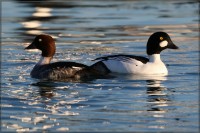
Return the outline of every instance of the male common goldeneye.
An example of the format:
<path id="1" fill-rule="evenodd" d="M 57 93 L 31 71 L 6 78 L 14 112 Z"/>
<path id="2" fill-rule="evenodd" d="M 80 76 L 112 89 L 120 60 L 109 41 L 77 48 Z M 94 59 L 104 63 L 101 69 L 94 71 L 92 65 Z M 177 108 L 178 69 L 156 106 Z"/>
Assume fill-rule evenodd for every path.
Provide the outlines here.
<path id="1" fill-rule="evenodd" d="M 54 55 L 56 50 L 55 43 L 54 39 L 50 36 L 48 35 L 42 34 L 37 36 L 36 36 L 33 42 L 27 47 L 24 49 L 38 49 L 42 51 L 41 58 L 37 64 L 34 67 L 31 72 L 31 77 L 40 79 L 44 79 L 57 80 L 69 78 L 77 78 L 75 79 L 89 77 L 90 79 L 90 76 L 95 76 L 100 75 L 97 73 L 89 67 L 86 65 L 74 62 L 60 62 L 50 63 L 50 62 Z"/>
<path id="2" fill-rule="evenodd" d="M 146 51 L 149 57 L 150 58 L 140 57 L 142 56 L 128 55 L 121 54 L 117 55 L 113 55 L 102 57 L 97 58 L 94 60 L 100 60 L 90 67 L 104 74 L 112 72 L 114 73 L 139 74 L 152 74 L 167 75 L 168 71 L 165 65 L 160 58 L 160 52 L 168 48 L 171 49 L 178 49 L 178 48 L 172 41 L 167 33 L 163 32 L 157 32 L 152 34 L 148 40 L 147 45 Z"/>

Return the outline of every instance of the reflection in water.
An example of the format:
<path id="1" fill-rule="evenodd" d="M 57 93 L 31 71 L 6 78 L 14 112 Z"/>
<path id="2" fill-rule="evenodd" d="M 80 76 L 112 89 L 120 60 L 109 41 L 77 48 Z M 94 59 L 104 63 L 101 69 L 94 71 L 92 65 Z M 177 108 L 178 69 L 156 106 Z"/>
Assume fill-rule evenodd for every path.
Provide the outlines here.
<path id="1" fill-rule="evenodd" d="M 22 22 L 22 25 L 26 28 L 38 28 L 40 25 L 41 27 L 41 25 L 40 21 L 30 21 L 28 22 Z"/>
<path id="2" fill-rule="evenodd" d="M 35 10 L 36 11 L 32 14 L 32 18 L 31 19 L 27 19 L 27 21 L 20 23 L 24 26 L 25 30 L 26 28 L 25 33 L 31 35 L 36 35 L 44 33 L 42 32 L 44 31 L 40 30 L 42 25 L 42 20 L 44 20 L 44 18 L 50 18 L 52 16 L 51 11 L 52 9 L 51 8 L 41 7 L 36 7 Z M 41 28 L 44 29 L 45 29 L 45 27 Z"/>
<path id="3" fill-rule="evenodd" d="M 167 121 L 163 120 L 163 119 L 168 111 L 169 101 L 171 101 L 167 93 L 166 94 L 167 89 L 168 88 L 164 87 L 163 82 L 167 80 L 167 77 L 163 76 L 153 76 L 135 75 L 119 75 L 121 76 L 114 77 L 112 78 L 118 81 L 119 81 L 122 79 L 136 81 L 141 81 L 145 80 L 146 81 L 146 85 L 145 85 L 147 88 L 146 92 L 147 96 L 147 108 L 148 116 L 155 118 L 153 122 L 148 125 L 148 128 L 159 129 L 164 129 L 167 127 L 162 124 L 166 122 Z M 50 88 L 46 87 L 48 86 L 43 85 L 43 87 L 41 86 L 42 82 L 38 82 L 38 83 L 40 90 L 40 95 L 43 97 L 53 98 L 51 97 L 55 95 L 52 95 L 57 88 L 52 89 L 52 87 Z M 62 103 L 67 103 L 67 105 L 71 107 L 73 104 L 77 104 L 83 100 L 76 98 L 72 101 L 71 100 L 72 103 L 65 101 L 58 102 L 57 104 Z M 50 110 L 53 110 L 54 112 L 58 111 L 53 108 L 49 106 Z M 71 111 L 70 115 L 72 113 Z M 73 113 L 77 114 L 74 112 L 73 112 Z M 159 122 L 160 124 L 160 125 L 158 124 Z M 103 88 L 103 83 L 102 86 Z"/>
<path id="4" fill-rule="evenodd" d="M 39 92 L 42 97 L 52 98 L 55 94 L 53 93 L 52 88 L 48 87 L 40 87 L 40 88 Z"/>
<path id="5" fill-rule="evenodd" d="M 23 18 L 24 21 L 22 22 L 20 22 L 23 27 L 24 28 L 20 28 L 17 30 L 23 30 L 23 32 L 21 32 L 21 34 L 26 35 L 36 35 L 44 33 L 49 34 L 51 33 L 46 33 L 47 30 L 51 28 L 50 27 L 44 26 L 45 21 L 46 22 L 50 22 L 50 21 L 58 19 L 60 17 L 65 18 L 69 18 L 65 15 L 66 16 L 56 16 L 52 14 L 53 8 L 72 8 L 73 6 L 73 2 L 55 2 L 49 1 L 48 3 L 48 0 L 44 2 L 39 2 L 41 1 L 36 2 L 32 2 L 26 1 L 25 2 L 22 0 L 16 0 L 20 2 L 22 1 L 27 4 L 28 8 L 29 6 L 35 9 L 34 10 L 34 11 L 30 16 L 26 17 Z M 57 37 L 55 36 L 51 35 L 55 38 Z M 59 29 L 58 27 L 56 30 Z M 51 29 L 53 29 L 52 26 Z M 62 30 L 64 29 L 62 28 L 61 28 Z M 55 31 L 54 34 L 56 34 Z"/>
<path id="6" fill-rule="evenodd" d="M 158 83 L 158 87 L 159 85 L 160 87 L 161 81 L 166 81 L 167 79 L 168 78 L 164 75 L 141 75 L 137 74 L 139 75 L 130 74 L 126 75 L 128 74 L 123 74 L 119 75 L 112 75 L 115 76 L 118 78 L 122 79 L 137 80 L 144 80 L 149 81 L 153 81 L 155 82 L 151 82 L 152 84 L 153 85 L 157 85 L 155 84 Z M 150 84 L 147 85 L 152 85 Z M 149 83 L 150 83 L 150 82 L 147 82 Z"/>
<path id="7" fill-rule="evenodd" d="M 62 126 L 62 119 L 60 118 L 67 118 L 70 116 L 76 116 L 80 115 L 79 112 L 74 111 L 71 107 L 75 105 L 82 101 L 86 101 L 85 100 L 84 98 L 77 97 L 78 93 L 68 90 L 71 86 L 64 86 L 60 85 L 63 83 L 59 83 L 47 81 L 40 81 L 35 83 L 31 84 L 31 87 L 36 87 L 34 92 L 31 92 L 35 94 L 27 100 L 22 101 L 20 102 L 27 103 L 34 111 L 34 113 L 30 116 L 26 116 L 26 114 L 23 115 L 27 117 L 16 117 L 15 115 L 11 115 L 10 118 L 16 119 L 23 122 L 24 123 L 28 124 L 32 124 L 35 126 L 32 128 L 22 128 L 21 126 L 17 125 L 15 126 L 7 124 L 10 128 L 14 128 L 18 131 L 34 131 L 43 130 L 47 131 L 52 128 L 56 128 L 56 131 L 68 131 L 69 129 L 68 127 L 64 126 Z M 56 92 L 60 90 L 65 90 L 64 92 L 67 94 L 61 94 Z"/>
<path id="8" fill-rule="evenodd" d="M 163 120 L 157 118 L 164 118 L 166 113 L 168 112 L 168 111 L 167 107 L 169 106 L 168 103 L 170 101 L 169 97 L 165 91 L 167 90 L 167 88 L 160 85 L 161 81 L 155 80 L 147 80 L 147 103 L 148 103 L 147 105 L 149 109 L 146 111 L 151 112 L 152 117 L 156 118 L 156 122 L 157 121 L 160 123 L 166 122 Z M 165 127 L 164 125 L 160 126 L 157 124 L 153 125 L 150 125 L 149 128 L 164 129 Z"/>
<path id="9" fill-rule="evenodd" d="M 6 11 L 4 13 L 3 24 L 6 24 L 3 36 L 6 38 L 4 56 L 4 66 L 6 71 L 2 73 L 4 83 L 2 89 L 3 98 L 2 109 L 2 130 L 15 132 L 30 131 L 40 132 L 57 131 L 69 131 L 73 132 L 90 131 L 96 132 L 97 127 L 103 131 L 111 132 L 118 131 L 126 132 L 137 131 L 163 132 L 172 131 L 177 132 L 186 131 L 197 131 L 198 127 L 197 120 L 198 114 L 196 101 L 198 98 L 195 80 L 195 70 L 190 68 L 196 65 L 198 49 L 196 43 L 198 39 L 198 30 L 197 4 L 177 4 L 177 9 L 174 5 L 175 1 L 161 1 L 156 4 L 140 0 L 116 1 L 112 0 L 107 3 L 99 1 L 87 1 L 49 2 L 49 0 L 34 2 L 27 2 L 27 0 L 15 0 L 19 2 L 13 11 L 21 11 L 12 13 L 12 19 Z M 34 61 L 29 61 L 19 60 L 23 58 L 29 59 L 30 54 L 23 51 L 18 39 L 22 40 L 32 38 L 33 34 L 47 33 L 61 36 L 59 48 L 64 50 L 57 54 L 57 59 L 63 59 L 63 60 L 75 58 L 88 64 L 87 60 L 103 54 L 118 53 L 127 53 L 143 55 L 145 47 L 143 44 L 146 42 L 148 35 L 157 30 L 163 30 L 172 34 L 176 41 L 181 45 L 182 49 L 177 54 L 165 53 L 167 63 L 172 64 L 171 71 L 172 76 L 168 81 L 166 77 L 144 76 L 128 76 L 124 78 L 120 76 L 116 78 L 107 80 L 100 80 L 84 83 L 71 83 L 71 81 L 55 82 L 55 83 L 39 81 L 33 85 L 28 85 L 36 80 L 30 78 L 29 71 L 32 67 Z M 170 85 L 175 91 L 173 94 L 168 88 Z M 27 66 L 31 67 L 26 70 L 23 69 Z M 72 52 L 66 52 L 67 49 L 72 50 Z M 20 74 L 24 79 L 18 78 Z M 177 82 L 171 83 L 176 78 Z M 20 29 L 19 23 L 23 26 Z M 178 57 L 184 57 L 182 60 Z M 184 62 L 188 60 L 191 62 Z"/>
<path id="10" fill-rule="evenodd" d="M 36 7 L 36 12 L 34 13 L 33 14 L 34 17 L 48 17 L 52 16 L 51 11 L 52 9 L 51 8 L 43 7 Z"/>
<path id="11" fill-rule="evenodd" d="M 157 114 L 158 112 L 160 117 L 164 117 L 164 113 L 168 112 L 167 111 L 167 109 L 162 109 L 162 107 L 168 107 L 169 97 L 166 92 L 167 90 L 167 89 L 162 83 L 167 80 L 167 78 L 166 76 L 158 75 L 129 75 L 129 79 L 136 80 L 145 80 L 147 84 L 146 83 L 147 88 L 146 92 L 148 96 L 147 98 L 147 102 L 149 107 L 148 111 L 151 111 L 155 113 L 155 117 L 159 117 L 158 116 Z"/>
<path id="12" fill-rule="evenodd" d="M 152 118 L 154 118 L 154 122 L 153 122 L 150 124 L 149 124 L 148 128 L 158 129 L 162 129 L 167 128 L 161 124 L 167 122 L 164 120 L 163 119 L 168 111 L 169 111 L 169 102 L 171 101 L 170 97 L 167 92 L 168 92 L 168 90 L 163 84 L 164 81 L 167 81 L 167 77 L 166 76 L 158 75 L 129 75 L 125 77 L 127 78 L 134 81 L 146 81 L 146 84 L 144 85 L 146 88 L 146 95 L 147 93 L 146 102 L 148 104 L 146 104 L 148 115 L 149 116 Z M 160 123 L 160 125 L 157 124 Z M 135 86 L 134 84 L 133 86 Z M 140 85 L 141 87 L 141 84 Z"/>

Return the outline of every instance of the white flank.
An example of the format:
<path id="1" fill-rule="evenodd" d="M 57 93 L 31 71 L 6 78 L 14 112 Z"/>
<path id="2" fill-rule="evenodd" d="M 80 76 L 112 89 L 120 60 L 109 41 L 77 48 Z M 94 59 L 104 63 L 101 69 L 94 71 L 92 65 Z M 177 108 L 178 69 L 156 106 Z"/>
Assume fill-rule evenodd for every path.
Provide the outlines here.
<path id="1" fill-rule="evenodd" d="M 128 61 L 112 60 L 107 60 L 102 62 L 109 68 L 107 69 L 111 70 L 112 72 L 119 73 L 134 73 L 138 70 L 139 66 L 142 66 L 143 64 L 143 63 L 137 60 L 133 59 L 132 59 Z"/>
<path id="2" fill-rule="evenodd" d="M 159 46 L 160 44 L 160 47 L 164 47 L 168 45 L 168 43 L 165 39 L 165 41 L 160 42 Z"/>
<path id="3" fill-rule="evenodd" d="M 153 75 L 167 75 L 168 73 L 168 71 L 165 65 L 161 60 L 160 58 L 160 54 L 155 54 L 150 56 L 149 57 L 149 62 L 148 62 L 145 64 L 137 60 L 133 59 L 126 61 L 114 60 L 116 59 L 110 60 L 106 60 L 102 62 L 108 67 L 108 69 L 115 73 L 123 73 L 136 74 Z"/>

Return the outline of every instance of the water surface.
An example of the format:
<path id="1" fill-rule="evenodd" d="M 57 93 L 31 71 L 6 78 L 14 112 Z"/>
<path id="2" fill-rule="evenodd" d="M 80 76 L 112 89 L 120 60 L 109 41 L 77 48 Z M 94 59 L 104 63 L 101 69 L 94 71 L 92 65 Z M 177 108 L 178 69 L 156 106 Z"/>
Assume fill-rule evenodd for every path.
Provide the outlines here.
<path id="1" fill-rule="evenodd" d="M 1 68 L 1 130 L 4 131 L 72 131 L 107 131 L 111 132 L 120 131 L 126 132 L 130 131 L 141 132 L 199 132 L 199 83 L 198 85 L 199 77 L 198 16 L 198 2 L 194 0 L 174 1 L 170 1 L 122 0 L 111 0 L 106 2 L 98 0 L 93 1 L 89 1 L 45 2 L 27 2 L 20 0 L 13 1 L 2 1 Z M 167 66 L 169 71 L 169 75 L 165 77 L 126 75 L 119 75 L 114 78 L 108 79 L 99 79 L 88 81 L 46 81 L 31 78 L 29 74 L 33 67 L 40 57 L 40 52 L 34 51 L 25 51 L 24 49 L 34 38 L 36 34 L 44 33 L 52 35 L 56 40 L 56 44 L 57 50 L 53 62 L 60 61 L 74 61 L 83 63 L 89 65 L 94 64 L 91 60 L 97 57 L 105 55 L 122 53 L 127 54 L 146 55 L 146 43 L 149 36 L 155 31 L 164 31 L 170 34 L 173 41 L 181 49 L 177 50 L 167 50 L 161 53 L 161 57 Z"/>

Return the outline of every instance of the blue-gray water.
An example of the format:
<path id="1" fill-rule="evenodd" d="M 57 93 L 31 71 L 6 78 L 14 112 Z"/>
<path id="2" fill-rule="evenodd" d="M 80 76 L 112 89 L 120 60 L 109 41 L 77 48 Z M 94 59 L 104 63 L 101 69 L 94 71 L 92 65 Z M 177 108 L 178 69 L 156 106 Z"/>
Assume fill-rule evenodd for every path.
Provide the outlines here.
<path id="1" fill-rule="evenodd" d="M 1 56 L 1 131 L 49 131 L 53 132 L 60 131 L 92 131 L 106 131 L 113 132 L 117 131 L 154 132 L 183 132 L 199 132 L 199 74 L 198 19 L 198 2 L 194 0 L 173 1 L 169 0 L 165 1 L 155 0 L 150 1 L 144 0 L 115 0 L 103 1 L 95 0 L 56 2 L 25 2 L 22 0 L 2 1 L 2 11 Z M 110 54 L 124 53 L 127 54 L 146 55 L 146 43 L 149 36 L 155 31 L 164 31 L 170 34 L 171 38 L 180 49 L 178 50 L 167 50 L 161 53 L 161 58 L 167 65 L 169 71 L 169 75 L 165 77 L 160 77 L 128 75 L 118 75 L 117 77 L 109 79 L 99 79 L 86 82 L 76 81 L 50 81 L 44 81 L 31 78 L 29 74 L 31 70 L 40 57 L 40 52 L 34 51 L 25 51 L 24 48 L 34 39 L 35 35 L 42 33 L 50 34 L 56 38 L 56 44 L 57 50 L 53 61 L 74 61 L 83 63 L 89 65 L 93 63 L 91 60 L 97 57 Z"/>

